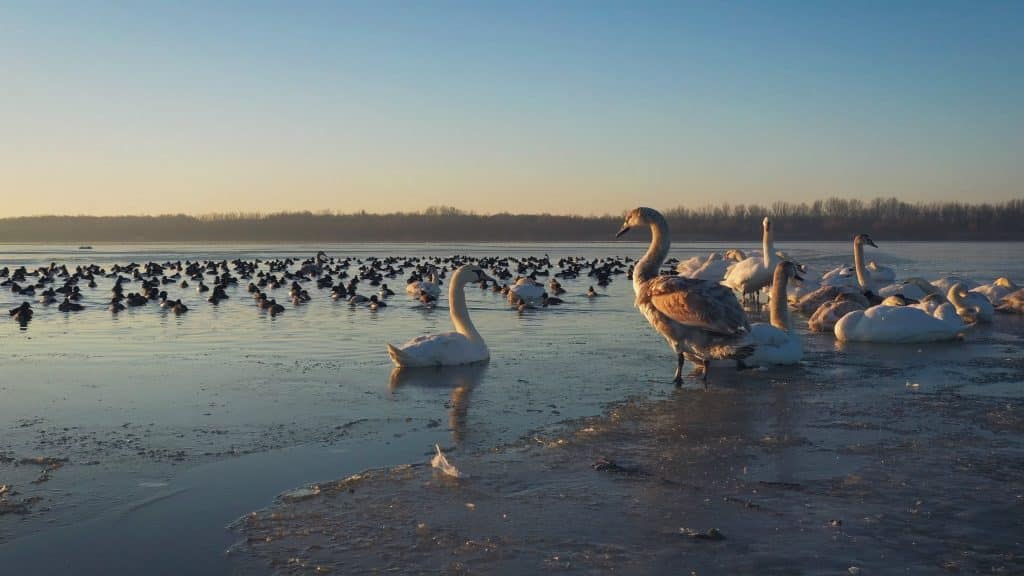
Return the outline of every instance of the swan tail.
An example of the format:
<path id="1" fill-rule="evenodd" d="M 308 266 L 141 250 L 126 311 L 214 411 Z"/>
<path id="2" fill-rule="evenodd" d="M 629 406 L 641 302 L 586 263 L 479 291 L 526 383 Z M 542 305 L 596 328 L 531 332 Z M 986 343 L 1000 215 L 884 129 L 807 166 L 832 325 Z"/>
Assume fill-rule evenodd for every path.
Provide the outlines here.
<path id="1" fill-rule="evenodd" d="M 386 343 L 388 354 L 392 361 L 397 367 L 410 366 L 415 365 L 415 359 L 405 352 L 389 343 Z"/>
<path id="2" fill-rule="evenodd" d="M 708 356 L 713 359 L 728 359 L 741 360 L 752 355 L 755 350 L 755 346 L 751 345 L 734 345 L 723 345 L 713 346 L 709 351 Z"/>

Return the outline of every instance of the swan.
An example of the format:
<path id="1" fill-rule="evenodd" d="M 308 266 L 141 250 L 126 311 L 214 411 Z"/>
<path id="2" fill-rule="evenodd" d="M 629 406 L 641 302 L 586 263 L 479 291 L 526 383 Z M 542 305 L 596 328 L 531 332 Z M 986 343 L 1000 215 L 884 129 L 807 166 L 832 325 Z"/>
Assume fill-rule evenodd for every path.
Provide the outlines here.
<path id="1" fill-rule="evenodd" d="M 868 234 L 862 234 L 855 235 L 853 240 L 856 284 L 842 283 L 826 283 L 830 280 L 823 277 L 822 286 L 818 289 L 804 296 L 797 302 L 796 307 L 802 313 L 812 315 L 822 306 L 840 296 L 862 303 L 865 308 L 870 304 L 869 300 L 873 297 L 871 290 L 872 285 L 864 263 L 863 246 L 867 245 L 877 248 L 877 246 Z"/>
<path id="2" fill-rule="evenodd" d="M 754 294 L 759 301 L 759 290 L 771 283 L 773 271 L 778 259 L 773 247 L 773 236 L 770 219 L 766 216 L 763 221 L 763 250 L 761 258 L 750 257 L 730 265 L 721 283 L 740 293 L 746 298 L 748 294 Z"/>
<path id="3" fill-rule="evenodd" d="M 999 305 L 996 309 L 1000 312 L 1005 313 L 1009 313 L 1024 314 L 1024 289 L 1020 289 L 1007 295 L 1001 300 Z"/>
<path id="4" fill-rule="evenodd" d="M 440 287 L 438 281 L 438 275 L 436 269 L 432 268 L 431 271 L 430 279 L 411 282 L 406 285 L 406 293 L 418 298 L 423 291 L 435 299 L 440 296 Z"/>
<path id="5" fill-rule="evenodd" d="M 946 297 L 955 307 L 958 315 L 968 322 L 979 323 L 992 323 L 994 314 L 994 307 L 985 295 L 967 291 L 967 286 L 962 283 L 956 283 L 950 287 Z"/>
<path id="6" fill-rule="evenodd" d="M 788 306 L 785 295 L 789 277 L 801 281 L 796 264 L 790 261 L 784 261 L 777 264 L 772 281 L 772 295 L 770 305 L 770 324 L 756 323 L 751 325 L 749 334 L 745 342 L 754 348 L 753 353 L 738 362 L 744 367 L 774 365 L 790 365 L 798 363 L 802 358 L 802 340 L 790 330 Z"/>
<path id="7" fill-rule="evenodd" d="M 862 311 L 855 311 L 846 315 L 836 323 L 834 331 L 837 339 L 844 342 L 905 343 L 921 343 L 956 339 L 965 327 L 952 304 L 944 303 L 936 308 L 933 315 L 916 306 L 875 306 Z"/>
<path id="8" fill-rule="evenodd" d="M 514 285 L 510 287 L 507 297 L 510 304 L 517 305 L 520 301 L 524 302 L 529 306 L 540 305 L 545 291 L 542 285 L 528 278 L 523 277 L 518 279 Z"/>
<path id="9" fill-rule="evenodd" d="M 455 366 L 489 361 L 489 351 L 484 341 L 470 319 L 465 299 L 464 288 L 466 284 L 488 280 L 493 281 L 478 265 L 466 264 L 457 269 L 449 284 L 449 303 L 451 319 L 456 331 L 447 333 L 417 337 L 398 347 L 387 344 L 388 354 L 395 365 L 400 367 Z"/>
<path id="10" fill-rule="evenodd" d="M 940 289 L 922 278 L 912 277 L 899 282 L 882 287 L 877 292 L 880 297 L 886 297 L 896 295 L 900 295 L 911 299 L 920 300 L 931 294 L 940 295 L 943 293 Z"/>
<path id="11" fill-rule="evenodd" d="M 861 294 L 838 294 L 833 300 L 823 303 L 812 315 L 808 322 L 808 329 L 813 332 L 833 332 L 836 324 L 842 317 L 854 311 L 863 310 L 868 307 L 867 301 Z"/>
<path id="12" fill-rule="evenodd" d="M 721 254 L 716 252 L 711 254 L 705 259 L 695 256 L 679 263 L 677 267 L 677 274 L 683 277 L 707 280 L 719 281 L 724 277 L 726 272 L 731 264 L 731 261 L 724 259 Z"/>
<path id="13" fill-rule="evenodd" d="M 674 381 L 677 385 L 682 383 L 682 371 L 686 356 L 703 365 L 712 359 L 729 359 L 740 360 L 754 352 L 750 346 L 736 345 L 749 332 L 750 327 L 742 308 L 731 290 L 718 283 L 675 276 L 660 276 L 659 271 L 669 251 L 668 226 L 663 216 L 655 209 L 639 207 L 630 211 L 616 237 L 621 237 L 634 227 L 646 225 L 650 227 L 652 235 L 650 246 L 642 258 L 634 266 L 632 281 L 636 297 L 635 304 L 648 321 L 669 343 L 678 358 Z M 702 373 L 706 381 L 707 369 Z"/>
<path id="14" fill-rule="evenodd" d="M 1013 292 L 1017 291 L 1019 287 L 1009 279 L 1005 277 L 1000 277 L 990 284 L 984 285 L 971 289 L 971 292 L 979 293 L 985 296 L 994 305 L 998 305 L 1003 298 Z"/>
<path id="15" fill-rule="evenodd" d="M 980 284 L 973 280 L 956 274 L 942 277 L 931 282 L 930 284 L 936 288 L 939 294 L 947 294 L 954 284 L 963 284 L 967 290 L 978 287 Z"/>

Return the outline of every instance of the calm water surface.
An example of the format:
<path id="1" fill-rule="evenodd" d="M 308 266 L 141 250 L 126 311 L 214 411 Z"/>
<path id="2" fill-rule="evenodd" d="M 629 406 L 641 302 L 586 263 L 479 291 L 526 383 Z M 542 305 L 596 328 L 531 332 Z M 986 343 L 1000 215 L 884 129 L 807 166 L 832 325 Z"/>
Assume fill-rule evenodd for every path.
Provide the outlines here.
<path id="1" fill-rule="evenodd" d="M 225 573 L 234 563 L 224 552 L 240 537 L 224 528 L 235 518 L 271 503 L 278 493 L 312 481 L 338 478 L 372 467 L 425 461 L 435 442 L 474 455 L 575 418 L 602 414 L 608 406 L 632 397 L 656 399 L 672 396 L 673 359 L 665 343 L 632 307 L 632 288 L 622 275 L 607 288 L 607 298 L 582 297 L 592 279 L 565 281 L 564 307 L 515 313 L 500 294 L 467 287 L 471 315 L 492 350 L 492 362 L 484 369 L 394 378 L 383 344 L 451 329 L 444 301 L 433 311 L 418 307 L 403 294 L 404 280 L 396 277 L 390 307 L 376 312 L 329 299 L 328 292 L 308 285 L 313 301 L 274 318 L 257 310 L 243 285 L 229 290 L 230 299 L 214 307 L 192 288 L 162 287 L 192 309 L 182 317 L 150 305 L 112 315 L 106 310 L 111 280 L 101 278 L 98 289 L 83 288 L 85 311 L 69 314 L 33 303 L 37 313 L 25 330 L 12 321 L 0 326 L 0 484 L 10 484 L 19 499 L 37 497 L 26 514 L 0 514 L 0 572 L 53 571 L 74 567 L 75 572 Z M 586 244 L 362 245 L 103 245 L 86 252 L 72 246 L 0 245 L 0 267 L 98 264 L 199 259 L 307 258 L 322 249 L 332 256 L 527 256 L 639 257 L 645 243 Z M 1020 319 L 1000 316 L 995 325 L 974 330 L 964 343 L 915 350 L 913 354 L 855 346 L 839 354 L 830 335 L 805 335 L 806 365 L 785 377 L 802 383 L 862 381 L 874 371 L 890 374 L 889 386 L 925 376 L 925 386 L 954 388 L 961 394 L 1000 399 L 1021 407 L 1020 374 L 974 382 L 931 369 L 936 362 L 969 363 L 976 358 L 1020 357 L 1022 330 Z M 1024 282 L 1024 244 L 883 243 L 867 257 L 896 268 L 899 276 L 937 277 L 955 272 L 987 283 L 999 275 Z M 817 274 L 852 260 L 848 243 L 779 244 Z M 681 259 L 731 247 L 757 248 L 753 242 L 674 246 L 670 256 Z M 64 463 L 41 480 L 41 466 L 22 461 L 34 457 L 58 458 Z M 756 372 L 731 388 L 762 385 L 770 376 Z M 24 299 L 0 289 L 0 305 L 10 309 Z M 287 288 L 270 295 L 286 303 Z"/>

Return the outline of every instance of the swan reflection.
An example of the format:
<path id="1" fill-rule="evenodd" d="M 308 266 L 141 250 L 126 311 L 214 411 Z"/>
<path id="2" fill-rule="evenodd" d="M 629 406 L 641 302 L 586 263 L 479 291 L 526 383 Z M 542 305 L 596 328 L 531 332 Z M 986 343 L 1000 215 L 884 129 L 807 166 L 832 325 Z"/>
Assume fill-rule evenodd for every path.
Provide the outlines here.
<path id="1" fill-rule="evenodd" d="M 389 390 L 394 392 L 403 387 L 409 387 L 443 389 L 451 389 L 449 404 L 449 427 L 455 442 L 460 443 L 464 440 L 467 431 L 468 409 L 472 391 L 482 380 L 488 368 L 486 364 L 463 366 L 422 368 L 395 368 L 391 371 Z"/>

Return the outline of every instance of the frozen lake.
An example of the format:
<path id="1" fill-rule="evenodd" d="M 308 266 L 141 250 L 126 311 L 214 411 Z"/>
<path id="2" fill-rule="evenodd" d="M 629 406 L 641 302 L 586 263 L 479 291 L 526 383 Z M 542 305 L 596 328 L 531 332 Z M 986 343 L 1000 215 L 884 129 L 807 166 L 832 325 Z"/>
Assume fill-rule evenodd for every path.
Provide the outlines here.
<path id="1" fill-rule="evenodd" d="M 282 287 L 275 296 L 289 308 L 276 318 L 258 311 L 241 283 L 216 307 L 192 288 L 162 287 L 192 309 L 179 317 L 151 305 L 113 315 L 106 310 L 111 280 L 83 289 L 85 311 L 68 314 L 34 303 L 36 315 L 24 329 L 9 320 L 0 330 L 0 477 L 25 509 L 0 515 L 0 566 L 3 573 L 208 573 L 309 572 L 321 565 L 342 573 L 418 565 L 425 572 L 513 573 L 557 569 L 570 573 L 702 570 L 831 573 L 861 566 L 874 572 L 904 564 L 925 573 L 947 569 L 1024 571 L 1024 320 L 1000 314 L 992 325 L 970 329 L 964 342 L 909 346 L 837 346 L 831 335 L 806 334 L 804 317 L 793 315 L 806 354 L 802 366 L 768 371 L 714 373 L 707 392 L 691 379 L 678 391 L 670 384 L 675 362 L 664 341 L 632 306 L 632 287 L 622 274 L 596 299 L 582 297 L 593 279 L 564 280 L 564 306 L 518 313 L 497 293 L 466 287 L 471 314 L 492 352 L 486 368 L 395 378 L 383 344 L 451 329 L 445 301 L 430 311 L 405 296 L 401 276 L 389 284 L 398 292 L 385 310 L 356 309 L 309 284 L 312 302 L 292 308 Z M 0 245 L 0 267 L 208 259 L 309 258 L 319 249 L 338 257 L 433 256 L 640 256 L 645 241 L 590 244 L 360 245 L 108 245 L 85 251 L 72 247 Z M 959 274 L 987 283 L 999 275 L 1024 282 L 1024 244 L 884 243 L 866 256 L 896 269 L 899 277 Z M 348 486 L 329 483 L 362 471 L 427 462 L 436 442 L 471 476 L 455 486 L 432 477 L 427 466 L 373 474 L 355 488 L 357 508 L 347 504 Z M 817 274 L 852 260 L 849 243 L 778 243 Z M 756 248 L 758 243 L 705 243 L 675 245 L 669 256 L 681 259 L 731 247 Z M 322 496 L 302 501 L 276 500 L 279 493 L 323 481 Z M 697 539 L 678 530 L 720 528 L 726 540 Z M 26 299 L 3 288 L 0 303 L 6 310 Z M 624 471 L 591 468 L 602 456 L 624 464 Z M 323 528 L 315 537 L 301 532 L 313 523 Z M 260 513 L 228 528 L 238 517 L 270 507 Z M 565 527 L 566 514 L 581 525 Z"/>

